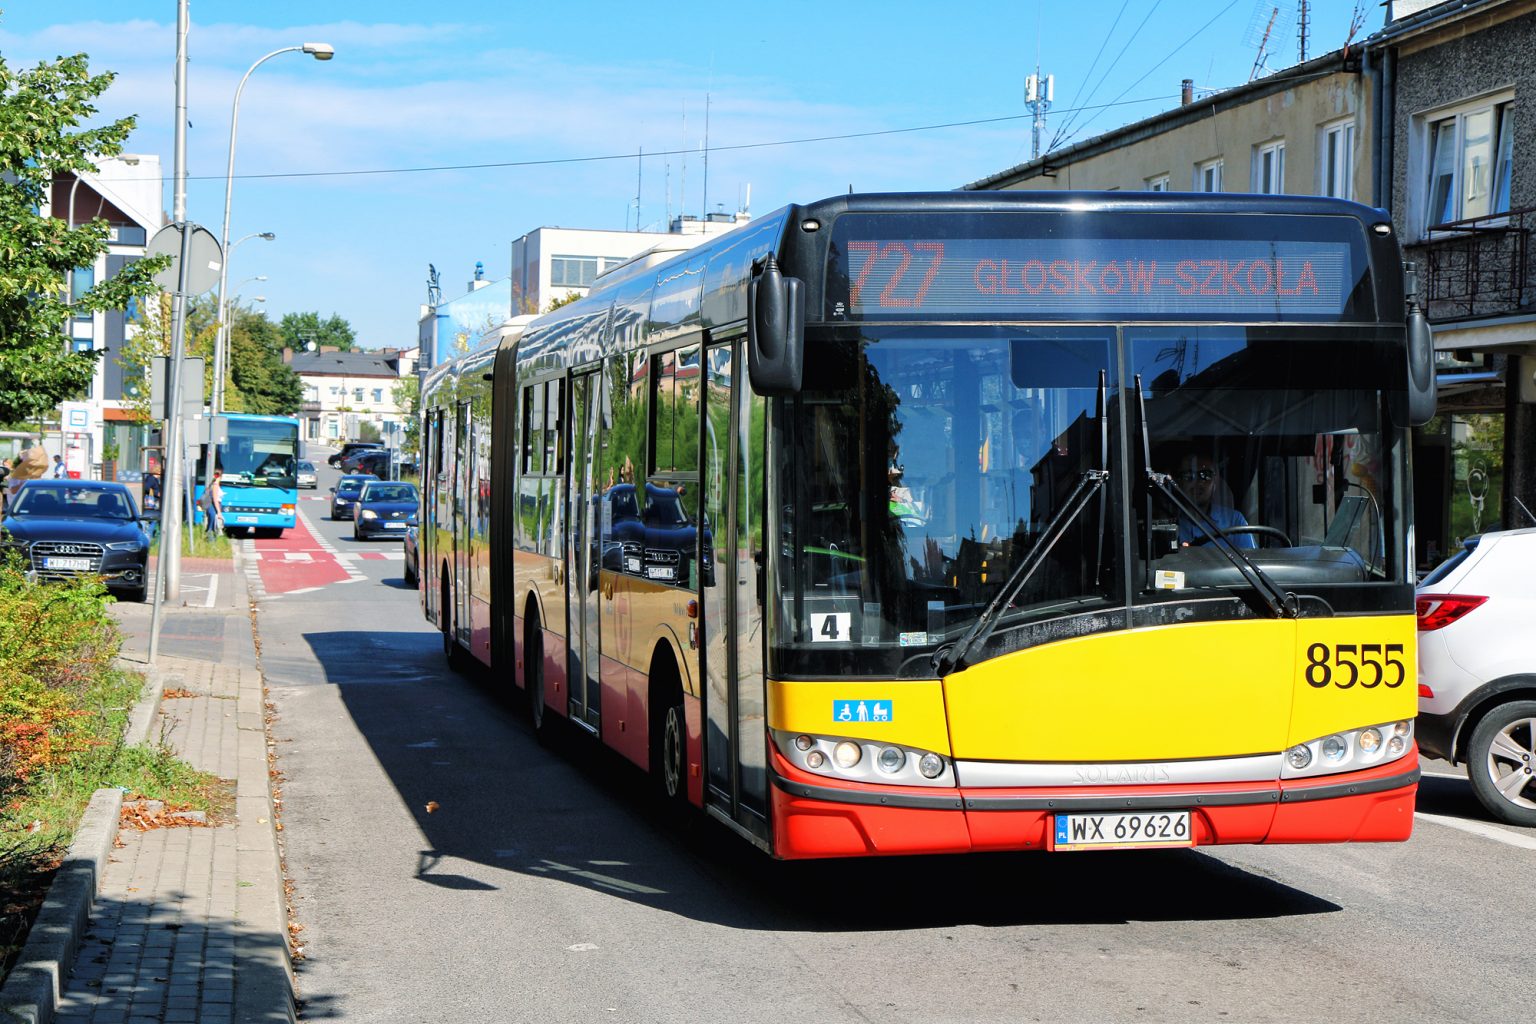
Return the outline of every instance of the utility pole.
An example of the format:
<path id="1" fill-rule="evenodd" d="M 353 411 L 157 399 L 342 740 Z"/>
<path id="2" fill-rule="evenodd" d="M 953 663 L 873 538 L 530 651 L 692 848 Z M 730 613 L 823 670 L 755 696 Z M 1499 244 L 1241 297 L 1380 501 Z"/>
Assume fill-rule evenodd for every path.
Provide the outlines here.
<path id="1" fill-rule="evenodd" d="M 161 508 L 162 529 L 149 646 L 149 659 L 152 664 L 158 654 L 159 622 L 163 601 L 179 598 L 183 477 L 185 444 L 182 433 L 182 368 L 185 355 L 186 306 L 192 229 L 186 218 L 187 144 L 187 38 L 189 23 L 189 0 L 178 0 L 176 63 L 176 103 L 173 217 L 181 236 L 177 273 L 177 289 L 174 295 L 172 349 L 167 372 L 164 465 Z"/>
<path id="2" fill-rule="evenodd" d="M 1037 65 L 1036 72 L 1026 79 L 1026 104 L 1034 114 L 1032 137 L 1032 160 L 1038 159 L 1040 155 L 1041 138 L 1045 125 L 1045 116 L 1054 100 L 1054 75 L 1042 77 Z"/>

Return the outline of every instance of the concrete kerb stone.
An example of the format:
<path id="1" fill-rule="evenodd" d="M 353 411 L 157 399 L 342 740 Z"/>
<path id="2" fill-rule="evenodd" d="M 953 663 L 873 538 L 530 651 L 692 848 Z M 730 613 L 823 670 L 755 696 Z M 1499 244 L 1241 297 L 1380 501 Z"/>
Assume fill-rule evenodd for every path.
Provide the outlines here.
<path id="1" fill-rule="evenodd" d="M 98 789 L 88 803 L 70 847 L 29 932 L 28 939 L 13 970 L 0 990 L 0 1007 L 14 1019 L 32 1024 L 50 1024 L 68 974 L 90 920 L 90 913 L 117 836 L 123 793 L 115 788 Z M 158 712 L 164 683 L 151 667 L 120 660 L 117 667 L 135 671 L 146 669 L 147 684 L 131 711 L 124 742 L 131 746 L 146 742 Z"/>

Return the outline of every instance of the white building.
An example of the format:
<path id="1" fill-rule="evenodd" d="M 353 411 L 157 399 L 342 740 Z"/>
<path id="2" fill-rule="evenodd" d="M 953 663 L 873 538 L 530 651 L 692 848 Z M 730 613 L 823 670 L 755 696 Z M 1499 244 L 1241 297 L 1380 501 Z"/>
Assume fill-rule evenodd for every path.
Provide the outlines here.
<path id="1" fill-rule="evenodd" d="M 169 221 L 162 207 L 163 180 L 159 156 L 125 154 L 100 160 L 94 171 L 62 176 L 54 181 L 49 204 L 41 212 L 75 226 L 100 218 L 109 223 L 108 249 L 92 266 L 75 269 L 69 288 L 74 299 L 100 281 L 105 281 L 144 255 L 150 238 Z M 83 315 L 72 319 L 69 332 L 76 351 L 102 351 L 89 393 L 82 403 L 72 404 L 75 414 L 62 426 L 66 461 L 97 473 L 108 444 L 118 449 L 117 468 L 138 469 L 140 447 L 146 443 L 146 429 L 134 423 L 123 399 L 133 396 L 142 383 L 119 362 L 124 342 L 134 329 L 123 311 Z"/>
<path id="2" fill-rule="evenodd" d="M 371 424 L 378 438 L 396 448 L 405 431 L 405 412 L 396 402 L 394 390 L 401 378 L 415 375 L 418 350 L 379 349 L 342 352 L 327 346 L 316 352 L 284 351 L 284 360 L 299 376 L 305 393 L 299 415 L 303 423 L 302 434 L 309 441 L 330 444 L 361 438 L 365 424 Z"/>

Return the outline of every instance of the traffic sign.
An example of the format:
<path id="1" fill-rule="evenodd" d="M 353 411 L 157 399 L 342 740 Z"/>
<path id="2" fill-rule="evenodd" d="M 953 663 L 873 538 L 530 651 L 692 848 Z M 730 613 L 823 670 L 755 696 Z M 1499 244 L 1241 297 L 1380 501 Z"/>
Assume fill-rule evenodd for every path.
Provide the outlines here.
<path id="1" fill-rule="evenodd" d="M 218 283 L 222 266 L 222 254 L 218 241 L 208 230 L 197 225 L 187 224 L 191 231 L 187 277 L 187 295 L 200 294 L 214 288 Z M 162 291 L 176 293 L 178 284 L 177 262 L 181 251 L 181 233 L 176 223 L 160 228 L 148 244 L 147 256 L 170 255 L 173 261 L 167 268 L 154 275 L 152 280 Z"/>

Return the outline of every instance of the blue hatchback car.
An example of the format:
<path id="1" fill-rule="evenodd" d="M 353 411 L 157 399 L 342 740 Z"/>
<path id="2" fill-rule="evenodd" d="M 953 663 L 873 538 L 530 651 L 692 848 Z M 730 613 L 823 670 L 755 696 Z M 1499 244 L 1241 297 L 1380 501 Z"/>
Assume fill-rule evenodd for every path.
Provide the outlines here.
<path id="1" fill-rule="evenodd" d="M 360 540 L 378 536 L 390 536 L 403 539 L 408 528 L 416 523 L 419 498 L 415 485 L 408 482 L 370 480 L 364 484 L 353 509 L 354 523 L 354 540 Z"/>

